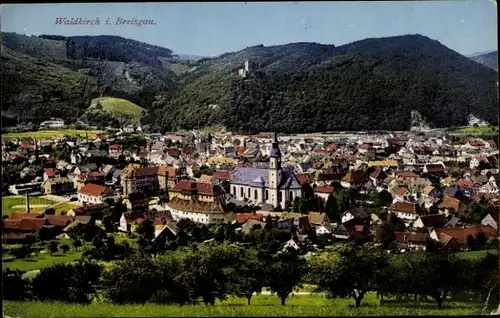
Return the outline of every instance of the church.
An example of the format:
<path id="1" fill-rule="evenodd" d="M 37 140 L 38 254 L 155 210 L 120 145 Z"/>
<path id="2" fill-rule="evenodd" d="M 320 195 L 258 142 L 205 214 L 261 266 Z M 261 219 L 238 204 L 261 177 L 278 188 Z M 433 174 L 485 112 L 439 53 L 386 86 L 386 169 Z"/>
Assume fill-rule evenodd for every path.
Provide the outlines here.
<path id="1" fill-rule="evenodd" d="M 301 186 L 293 172 L 286 170 L 282 168 L 281 155 L 276 132 L 269 157 L 269 168 L 242 167 L 238 167 L 235 172 L 230 182 L 231 193 L 238 200 L 242 201 L 246 199 L 257 205 L 266 203 L 275 207 L 279 207 L 284 208 L 287 201 L 292 202 L 296 197 L 300 197 L 301 193 Z"/>

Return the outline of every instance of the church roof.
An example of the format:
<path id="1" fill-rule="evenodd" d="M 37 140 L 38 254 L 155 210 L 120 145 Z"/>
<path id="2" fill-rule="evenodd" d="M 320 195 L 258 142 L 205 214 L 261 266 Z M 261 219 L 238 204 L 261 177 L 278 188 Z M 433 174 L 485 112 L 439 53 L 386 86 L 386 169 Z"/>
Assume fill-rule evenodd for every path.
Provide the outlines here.
<path id="1" fill-rule="evenodd" d="M 245 167 L 238 167 L 233 175 L 233 177 L 231 180 L 231 184 L 245 185 L 255 187 L 269 187 L 268 173 L 268 169 L 261 168 Z M 279 188 L 296 189 L 300 189 L 301 187 L 297 179 L 294 174 L 288 171 L 281 169 L 281 179 L 279 184 Z"/>

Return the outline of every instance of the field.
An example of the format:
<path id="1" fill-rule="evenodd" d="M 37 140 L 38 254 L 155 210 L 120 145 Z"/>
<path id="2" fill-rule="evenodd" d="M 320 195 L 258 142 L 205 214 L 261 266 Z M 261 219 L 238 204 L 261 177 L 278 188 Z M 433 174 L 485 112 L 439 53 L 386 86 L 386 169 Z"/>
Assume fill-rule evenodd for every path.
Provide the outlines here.
<path id="1" fill-rule="evenodd" d="M 63 212 L 66 212 L 72 209 L 78 208 L 79 206 L 79 205 L 72 203 L 61 203 L 50 207 L 53 208 L 55 211 L 55 215 L 59 215 Z"/>
<path id="2" fill-rule="evenodd" d="M 142 114 L 143 108 L 127 100 L 118 98 L 106 97 L 101 97 L 93 99 L 89 108 L 90 109 L 97 108 L 98 101 L 102 107 L 102 110 L 112 115 L 127 117 L 137 121 L 141 118 Z"/>
<path id="3" fill-rule="evenodd" d="M 25 259 L 9 259 L 4 257 L 2 261 L 2 266 L 4 269 L 8 267 L 12 270 L 18 269 L 24 271 L 30 271 L 39 269 L 53 265 L 57 263 L 63 263 L 75 261 L 81 257 L 83 249 L 81 246 L 78 251 L 75 251 L 71 244 L 67 244 L 70 246 L 71 250 L 64 254 L 61 252 L 57 252 L 52 255 L 48 252 L 44 253 L 41 253 L 37 255 L 33 255 Z"/>
<path id="4" fill-rule="evenodd" d="M 497 254 L 498 254 L 498 251 L 496 250 L 482 250 L 478 251 L 473 251 L 461 252 L 457 253 L 457 256 L 464 258 L 473 259 L 479 259 L 485 257 L 488 253 Z"/>
<path id="5" fill-rule="evenodd" d="M 472 135 L 479 134 L 477 135 L 483 134 L 494 133 L 498 133 L 498 126 L 483 126 L 479 127 L 466 127 L 457 129 L 452 131 L 456 133 Z"/>
<path id="6" fill-rule="evenodd" d="M 202 304 L 185 306 L 148 304 L 142 305 L 117 305 L 95 302 L 89 305 L 79 305 L 56 302 L 25 302 L 3 301 L 4 314 L 15 317 L 131 317 L 196 317 L 219 316 L 370 316 L 429 315 L 472 315 L 480 313 L 480 305 L 473 303 L 444 303 L 443 308 L 438 310 L 434 302 L 419 302 L 407 301 L 403 303 L 395 301 L 385 301 L 383 305 L 380 305 L 374 294 L 368 294 L 363 301 L 360 308 L 353 308 L 353 299 L 339 299 L 329 300 L 320 295 L 301 295 L 289 296 L 285 306 L 281 306 L 278 297 L 273 295 L 257 295 L 252 298 L 252 305 L 247 305 L 246 299 L 236 298 L 230 298 L 223 302 L 219 302 L 214 306 L 207 306 Z"/>
<path id="7" fill-rule="evenodd" d="M 10 216 L 11 212 L 25 212 L 25 208 L 18 207 L 14 208 L 12 207 L 20 205 L 25 205 L 26 201 L 25 197 L 17 196 L 12 196 L 10 197 L 2 197 L 2 215 Z M 57 202 L 43 198 L 39 197 L 30 197 L 30 205 L 34 206 L 30 208 L 31 212 L 35 212 L 47 209 L 45 207 L 36 207 L 36 205 L 46 205 L 48 206 L 56 204 Z"/>
<path id="8" fill-rule="evenodd" d="M 38 140 L 41 139 L 48 139 L 52 140 L 54 138 L 61 138 L 67 135 L 85 137 L 87 134 L 89 138 L 95 138 L 98 134 L 104 132 L 99 130 L 85 130 L 65 129 L 60 130 L 45 130 L 29 132 L 15 133 L 2 134 L 0 138 L 4 141 L 11 141 L 19 138 L 23 138 L 32 137 Z"/>

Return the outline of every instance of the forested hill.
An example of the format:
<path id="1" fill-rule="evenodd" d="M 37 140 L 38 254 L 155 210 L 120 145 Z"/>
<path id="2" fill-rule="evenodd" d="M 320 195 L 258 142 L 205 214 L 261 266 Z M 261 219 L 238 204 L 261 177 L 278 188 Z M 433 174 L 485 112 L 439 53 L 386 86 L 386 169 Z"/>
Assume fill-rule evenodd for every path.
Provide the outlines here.
<path id="1" fill-rule="evenodd" d="M 230 129 L 241 131 L 266 131 L 274 128 L 284 131 L 296 132 L 341 129 L 357 130 L 366 129 L 410 129 L 411 110 L 417 110 L 432 126 L 441 127 L 467 124 L 469 114 L 491 122 L 497 122 L 498 115 L 496 87 L 497 73 L 449 49 L 438 42 L 420 35 L 407 35 L 395 37 L 368 39 L 337 47 L 312 43 L 298 43 L 274 47 L 254 46 L 238 52 L 225 54 L 217 58 L 202 60 L 194 71 L 185 78 L 186 82 L 176 98 L 162 101 L 156 105 L 159 111 L 157 118 L 162 123 L 171 123 L 167 128 L 187 127 L 222 122 Z M 240 78 L 237 72 L 247 58 L 250 62 L 250 75 L 245 79 Z"/>
<path id="2" fill-rule="evenodd" d="M 81 117 L 93 98 L 101 96 L 127 99 L 145 109 L 143 124 L 151 124 L 157 129 L 166 130 L 201 127 L 213 124 L 223 124 L 229 129 L 242 132 L 252 132 L 275 129 L 290 132 L 336 130 L 386 129 L 391 130 L 410 128 L 411 111 L 418 111 L 429 124 L 437 127 L 466 125 L 470 114 L 493 123 L 498 122 L 497 79 L 496 72 L 447 48 L 438 42 L 420 35 L 411 35 L 363 40 L 340 46 L 305 42 L 273 46 L 258 45 L 214 58 L 203 58 L 197 61 L 184 60 L 167 49 L 115 36 L 85 36 L 71 37 L 51 36 L 31 37 L 9 33 L 2 33 L 2 60 L 4 76 L 2 82 L 2 105 L 4 126 L 30 121 L 36 122 L 54 116 L 76 119 Z M 238 74 L 247 59 L 249 63 L 249 72 L 244 78 Z"/>

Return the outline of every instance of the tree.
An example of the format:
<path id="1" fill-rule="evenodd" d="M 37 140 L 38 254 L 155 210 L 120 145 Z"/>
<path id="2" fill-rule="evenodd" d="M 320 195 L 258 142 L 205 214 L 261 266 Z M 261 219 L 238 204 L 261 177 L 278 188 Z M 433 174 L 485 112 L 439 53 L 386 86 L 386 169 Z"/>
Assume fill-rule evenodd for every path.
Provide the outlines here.
<path id="1" fill-rule="evenodd" d="M 466 239 L 466 243 L 469 249 L 470 248 L 471 250 L 475 250 L 476 248 L 476 241 L 474 237 L 475 236 L 469 235 L 468 235 Z"/>
<path id="2" fill-rule="evenodd" d="M 41 301 L 57 301 L 77 303 L 90 303 L 96 292 L 96 288 L 101 272 L 101 268 L 98 264 L 81 261 L 75 264 L 71 263 L 59 263 L 52 266 L 41 269 L 40 273 L 32 279 L 33 293 L 36 298 Z"/>
<path id="3" fill-rule="evenodd" d="M 62 244 L 60 247 L 63 252 L 63 253 L 67 253 L 70 249 L 69 245 L 65 244 Z"/>
<path id="4" fill-rule="evenodd" d="M 378 193 L 376 199 L 375 204 L 379 206 L 386 206 L 391 204 L 393 200 L 392 196 L 387 190 L 383 190 L 379 192 Z"/>
<path id="5" fill-rule="evenodd" d="M 354 247 L 353 245 L 342 244 L 337 246 L 336 253 L 331 253 L 326 255 L 322 255 L 312 259 L 310 267 L 312 279 L 317 286 L 318 291 L 322 291 L 326 292 L 328 297 L 349 297 L 354 298 L 356 307 L 359 307 L 364 296 L 368 291 L 375 290 L 380 281 L 384 271 L 389 265 L 389 261 L 385 253 L 375 250 L 370 244 L 366 244 L 359 248 Z"/>
<path id="6" fill-rule="evenodd" d="M 145 220 L 137 226 L 137 228 L 136 232 L 144 238 L 148 240 L 152 240 L 154 237 L 154 232 L 155 230 L 152 222 L 151 221 L 146 219 L 147 220 Z"/>
<path id="7" fill-rule="evenodd" d="M 388 250 L 392 242 L 393 243 L 396 239 L 396 234 L 393 225 L 387 222 L 382 222 L 377 228 L 375 234 L 376 241 L 381 244 L 384 250 Z"/>
<path id="8" fill-rule="evenodd" d="M 24 245 L 18 248 L 12 250 L 14 256 L 17 258 L 23 259 L 27 257 L 31 254 L 32 250 L 31 246 L 26 244 L 24 244 Z"/>
<path id="9" fill-rule="evenodd" d="M 82 246 L 82 241 L 79 239 L 75 239 L 72 241 L 72 245 L 76 248 L 74 249 L 78 251 L 78 248 Z"/>
<path id="10" fill-rule="evenodd" d="M 57 252 L 59 248 L 58 247 L 58 243 L 55 241 L 50 241 L 47 247 L 51 255 L 52 255 Z"/>
<path id="11" fill-rule="evenodd" d="M 29 280 L 24 278 L 23 277 L 24 272 L 19 270 L 11 270 L 7 267 L 3 272 L 2 278 L 3 296 L 5 300 L 17 300 L 15 301 L 27 300 L 30 296 L 29 292 L 31 288 Z"/>
<path id="12" fill-rule="evenodd" d="M 337 202 L 333 194 L 329 194 L 325 207 L 325 211 L 327 215 L 330 220 L 339 222 L 341 219 L 341 215 L 340 215 L 338 207 Z"/>
<path id="13" fill-rule="evenodd" d="M 264 261 L 260 259 L 258 251 L 253 249 L 245 250 L 242 256 L 237 274 L 233 283 L 233 294 L 238 297 L 245 297 L 249 306 L 254 293 L 260 293 L 265 284 L 265 265 Z"/>
<path id="14" fill-rule="evenodd" d="M 46 215 L 55 215 L 55 209 L 51 208 L 47 209 L 44 211 L 45 216 Z"/>
<path id="15" fill-rule="evenodd" d="M 484 232 L 480 231 L 476 236 L 475 240 L 476 242 L 477 247 L 482 248 L 486 247 L 488 239 L 487 238 Z"/>
<path id="16" fill-rule="evenodd" d="M 271 262 L 267 264 L 266 284 L 272 292 L 277 294 L 281 301 L 282 306 L 284 306 L 288 295 L 293 291 L 295 287 L 299 286 L 305 274 L 306 266 L 306 262 L 293 251 L 284 251 L 286 252 L 279 253 L 273 257 Z"/>

